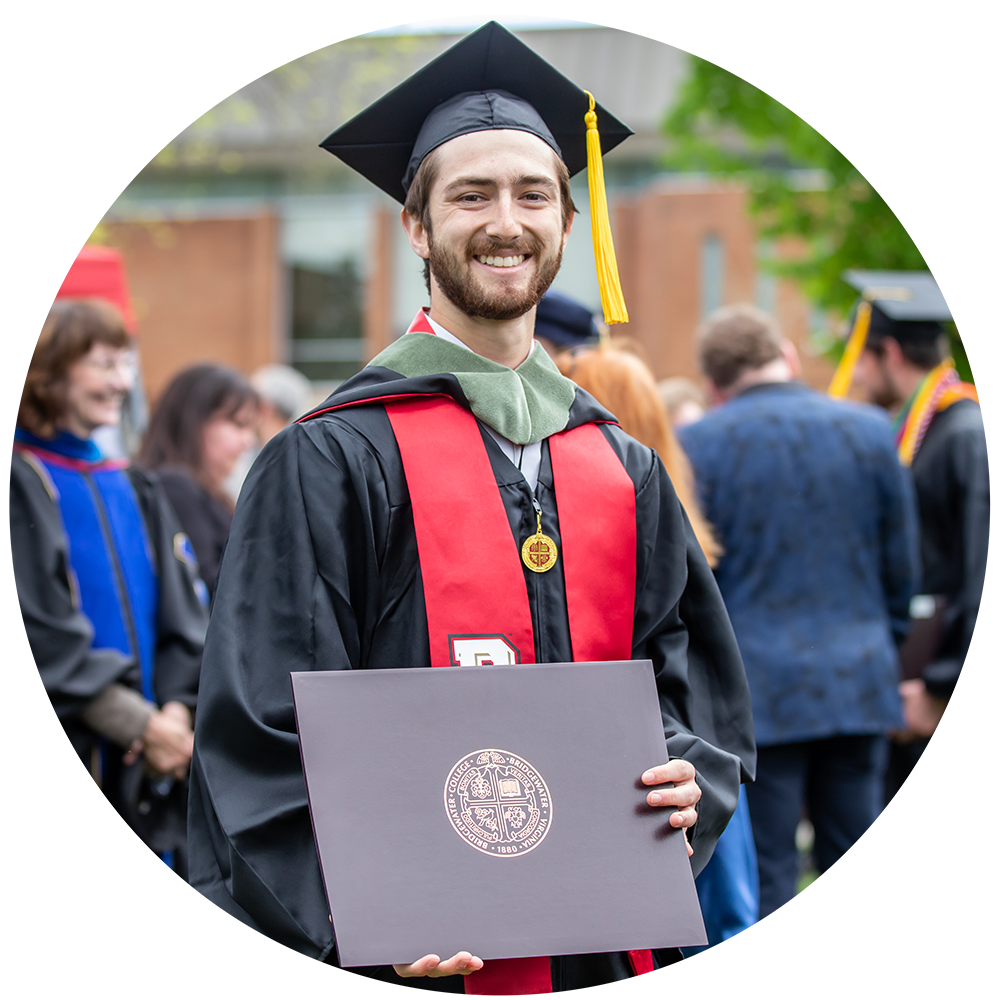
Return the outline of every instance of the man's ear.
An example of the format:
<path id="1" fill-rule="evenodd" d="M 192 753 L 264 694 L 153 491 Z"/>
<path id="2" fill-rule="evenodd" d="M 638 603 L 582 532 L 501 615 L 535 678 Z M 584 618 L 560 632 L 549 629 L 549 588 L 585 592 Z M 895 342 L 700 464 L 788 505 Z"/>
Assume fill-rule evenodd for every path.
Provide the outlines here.
<path id="1" fill-rule="evenodd" d="M 430 255 L 427 232 L 421 220 L 409 214 L 405 208 L 401 210 L 400 218 L 410 244 L 415 253 L 422 258 L 427 259 Z"/>
<path id="2" fill-rule="evenodd" d="M 564 251 L 572 228 L 576 212 L 570 212 L 567 220 L 562 239 L 562 248 Z"/>
<path id="3" fill-rule="evenodd" d="M 801 375 L 802 371 L 800 359 L 795 345 L 790 340 L 782 340 L 781 352 L 784 359 L 790 370 L 792 378 L 797 380 Z"/>

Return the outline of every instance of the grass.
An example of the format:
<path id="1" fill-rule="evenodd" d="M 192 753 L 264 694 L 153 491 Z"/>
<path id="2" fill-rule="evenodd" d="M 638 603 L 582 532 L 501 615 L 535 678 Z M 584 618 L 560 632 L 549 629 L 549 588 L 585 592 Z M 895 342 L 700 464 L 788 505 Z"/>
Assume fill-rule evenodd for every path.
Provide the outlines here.
<path id="1" fill-rule="evenodd" d="M 799 976 L 797 992 L 799 996 L 817 996 L 826 997 L 845 996 L 847 992 L 837 958 L 837 945 L 822 880 L 817 871 L 808 871 L 799 880 L 798 906 Z"/>

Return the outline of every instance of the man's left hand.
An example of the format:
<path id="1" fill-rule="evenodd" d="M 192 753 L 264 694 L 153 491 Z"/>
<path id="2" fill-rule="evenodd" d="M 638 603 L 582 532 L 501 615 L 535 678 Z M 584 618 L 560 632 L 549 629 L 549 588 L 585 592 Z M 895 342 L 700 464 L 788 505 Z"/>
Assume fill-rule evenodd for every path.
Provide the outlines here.
<path id="1" fill-rule="evenodd" d="M 683 829 L 689 857 L 693 854 L 693 849 L 687 841 L 687 829 L 693 826 L 697 819 L 696 803 L 701 799 L 701 790 L 696 781 L 696 774 L 694 766 L 688 762 L 678 758 L 648 770 L 642 776 L 642 782 L 647 785 L 661 786 L 667 782 L 672 782 L 674 787 L 656 787 L 647 794 L 646 801 L 652 807 L 675 806 L 677 811 L 670 816 L 669 821 L 672 827 Z"/>

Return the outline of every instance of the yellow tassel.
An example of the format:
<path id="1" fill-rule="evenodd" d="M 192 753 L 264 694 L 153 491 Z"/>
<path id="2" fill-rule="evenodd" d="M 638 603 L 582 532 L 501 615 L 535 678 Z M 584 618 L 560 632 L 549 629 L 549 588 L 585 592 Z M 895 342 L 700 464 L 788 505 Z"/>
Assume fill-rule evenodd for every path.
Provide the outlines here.
<path id="1" fill-rule="evenodd" d="M 838 366 L 828 389 L 828 395 L 833 398 L 843 398 L 850 389 L 856 364 L 866 343 L 870 325 L 872 304 L 867 301 L 860 301 L 853 328 Z"/>
<path id="2" fill-rule="evenodd" d="M 139 899 L 139 894 L 142 887 L 142 872 L 137 868 L 129 868 L 122 880 L 122 896 L 121 901 L 118 905 L 118 912 L 124 917 L 134 917 L 142 908 Z"/>
<path id="3" fill-rule="evenodd" d="M 587 91 L 589 101 L 589 111 L 585 114 L 588 178 L 592 233 L 596 267 L 605 321 L 608 325 L 628 322 L 628 315 L 621 289 L 610 225 L 603 171 L 603 166 L 594 97 Z"/>

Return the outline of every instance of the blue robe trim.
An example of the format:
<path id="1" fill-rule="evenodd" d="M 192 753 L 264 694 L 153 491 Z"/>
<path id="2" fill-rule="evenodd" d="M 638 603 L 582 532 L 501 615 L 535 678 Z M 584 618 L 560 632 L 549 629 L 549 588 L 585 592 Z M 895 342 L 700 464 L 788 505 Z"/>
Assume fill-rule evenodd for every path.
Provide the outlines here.
<path id="1" fill-rule="evenodd" d="M 79 586 L 81 608 L 94 626 L 94 647 L 117 649 L 140 660 L 143 695 L 155 702 L 153 674 L 156 653 L 159 588 L 149 537 L 132 484 L 117 463 L 104 462 L 96 445 L 64 432 L 52 439 L 38 438 L 19 428 L 11 428 L 10 436 L 30 448 L 52 478 L 69 541 L 72 564 Z M 176 991 L 176 954 L 173 889 L 173 855 L 167 853 L 150 871 L 143 873 L 136 922 L 136 964 L 140 994 L 144 996 L 173 995 Z M 118 910 L 122 889 L 113 875 L 105 845 L 101 887 L 98 940 L 103 943 L 104 954 L 98 957 L 98 969 L 103 969 L 102 995 L 120 995 L 124 987 L 123 922 Z M 134 629 L 136 650 L 130 637 L 129 618 Z M 105 752 L 120 753 L 117 747 L 105 746 Z"/>

